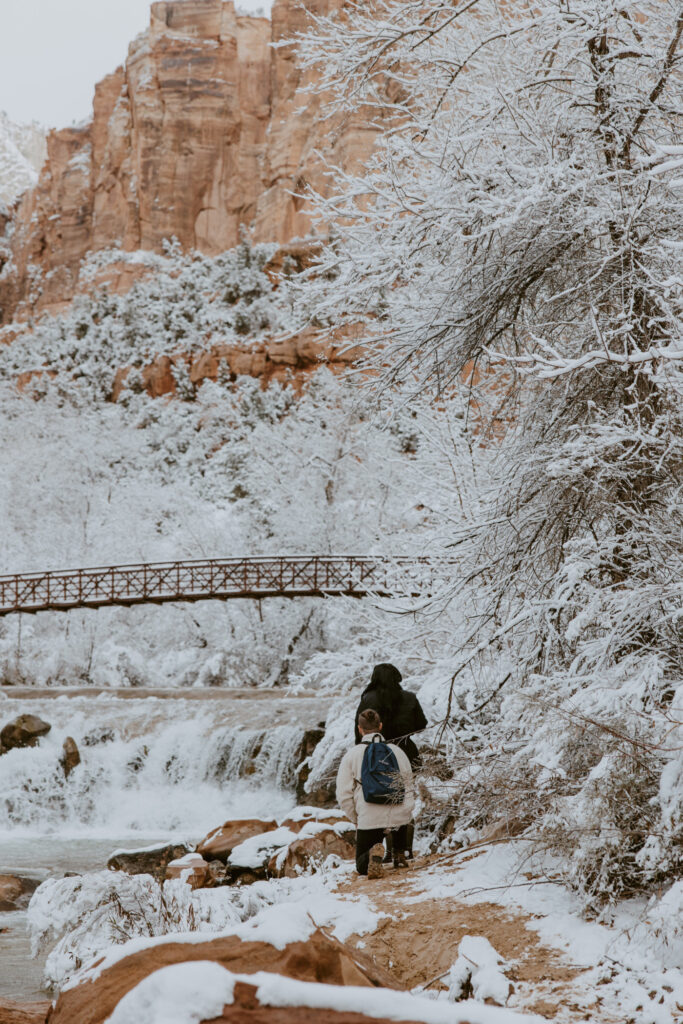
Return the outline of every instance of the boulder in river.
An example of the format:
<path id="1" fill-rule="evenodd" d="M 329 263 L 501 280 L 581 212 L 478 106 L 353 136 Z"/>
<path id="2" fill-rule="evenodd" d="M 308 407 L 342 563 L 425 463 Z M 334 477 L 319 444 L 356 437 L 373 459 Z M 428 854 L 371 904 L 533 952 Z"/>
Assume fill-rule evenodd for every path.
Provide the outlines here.
<path id="1" fill-rule="evenodd" d="M 4 726 L 0 734 L 0 754 L 11 749 L 36 746 L 40 738 L 51 730 L 51 725 L 35 715 L 29 714 L 23 714 Z"/>
<path id="2" fill-rule="evenodd" d="M 172 843 L 163 845 L 153 846 L 138 850 L 119 850 L 112 854 L 107 862 L 107 867 L 111 870 L 119 870 L 131 874 L 150 874 L 160 882 L 165 879 L 166 869 L 169 863 L 186 855 L 191 852 L 191 848 L 185 843 Z"/>
<path id="3" fill-rule="evenodd" d="M 18 876 L 2 874 L 0 878 L 0 912 L 7 912 L 21 909 L 27 905 L 31 895 L 39 885 L 38 880 Z"/>
<path id="4" fill-rule="evenodd" d="M 226 863 L 233 849 L 252 837 L 274 830 L 277 826 L 275 821 L 265 821 L 258 819 L 245 819 L 225 822 L 223 825 L 211 831 L 197 846 L 197 853 L 207 860 L 216 859 Z"/>
<path id="5" fill-rule="evenodd" d="M 62 990 L 50 1019 L 50 1024 L 104 1024 L 124 995 L 155 971 L 170 965 L 193 961 L 213 961 L 236 973 L 252 974 L 259 971 L 266 971 L 304 981 L 371 988 L 379 985 L 396 989 L 396 981 L 359 951 L 350 949 L 316 930 L 307 941 L 293 942 L 279 950 L 268 942 L 246 942 L 235 936 L 220 937 L 202 942 L 162 941 L 133 953 L 85 978 L 81 983 Z M 313 1020 L 327 1019 L 319 1013 Z M 256 1020 L 250 1016 L 243 1016 L 241 1020 Z"/>
<path id="6" fill-rule="evenodd" d="M 296 756 L 296 797 L 299 802 L 313 804 L 319 806 L 324 806 L 334 802 L 334 793 L 327 787 L 319 787 L 312 793 L 306 793 L 305 786 L 310 774 L 310 766 L 309 761 L 318 744 L 323 738 L 325 734 L 324 728 L 320 727 L 305 731 L 302 741 Z"/>
<path id="7" fill-rule="evenodd" d="M 309 867 L 321 862 L 331 855 L 335 855 L 343 859 L 351 860 L 355 859 L 355 842 L 346 834 L 341 835 L 332 829 L 326 829 L 313 835 L 297 838 L 284 849 L 272 856 L 268 864 L 268 875 L 272 877 L 296 877 Z"/>
<path id="8" fill-rule="evenodd" d="M 170 861 L 166 868 L 165 876 L 166 880 L 173 879 L 179 879 L 189 884 L 192 889 L 204 887 L 212 882 L 209 870 L 209 865 L 205 859 L 196 853 L 188 853 L 183 857 Z"/>
<path id="9" fill-rule="evenodd" d="M 67 737 L 64 742 L 60 762 L 64 771 L 65 777 L 68 778 L 72 771 L 81 763 L 81 759 L 77 744 L 72 737 Z"/>

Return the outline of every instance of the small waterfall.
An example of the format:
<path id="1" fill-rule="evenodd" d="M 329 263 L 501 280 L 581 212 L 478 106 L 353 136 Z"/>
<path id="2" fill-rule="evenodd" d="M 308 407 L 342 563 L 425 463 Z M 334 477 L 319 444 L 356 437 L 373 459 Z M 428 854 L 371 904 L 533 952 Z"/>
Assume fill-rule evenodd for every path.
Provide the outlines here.
<path id="1" fill-rule="evenodd" d="M 232 817 L 268 816 L 289 811 L 294 802 L 292 790 L 298 753 L 307 723 L 298 707 L 294 716 L 296 723 L 265 727 L 265 708 L 255 715 L 246 702 L 163 700 L 155 698 L 132 700 L 88 698 L 62 698 L 44 701 L 7 701 L 0 703 L 0 726 L 20 713 L 33 712 L 52 724 L 52 729 L 35 748 L 12 750 L 0 757 L 0 838 L 22 833 L 90 835 L 185 832 L 189 837 Z M 67 735 L 74 737 L 81 754 L 82 762 L 66 779 L 60 761 L 62 745 Z"/>

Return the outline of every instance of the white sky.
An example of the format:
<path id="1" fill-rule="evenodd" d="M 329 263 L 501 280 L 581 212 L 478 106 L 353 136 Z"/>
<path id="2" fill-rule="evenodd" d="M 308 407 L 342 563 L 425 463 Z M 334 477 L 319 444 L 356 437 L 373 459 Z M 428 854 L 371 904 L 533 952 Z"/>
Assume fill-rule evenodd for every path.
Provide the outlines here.
<path id="1" fill-rule="evenodd" d="M 12 120 L 22 122 L 36 120 L 48 127 L 61 127 L 90 117 L 94 84 L 124 61 L 129 42 L 148 25 L 150 0 L 0 0 L 0 110 L 5 110 Z M 243 10 L 270 9 L 271 0 L 239 0 L 238 5 Z"/>

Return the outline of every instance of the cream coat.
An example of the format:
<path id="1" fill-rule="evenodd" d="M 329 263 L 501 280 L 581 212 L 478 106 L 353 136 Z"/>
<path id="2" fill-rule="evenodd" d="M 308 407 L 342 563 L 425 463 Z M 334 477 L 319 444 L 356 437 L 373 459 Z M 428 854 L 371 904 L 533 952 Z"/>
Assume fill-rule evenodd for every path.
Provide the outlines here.
<path id="1" fill-rule="evenodd" d="M 409 760 L 402 750 L 393 744 L 387 744 L 396 756 L 405 790 L 404 803 L 383 805 L 367 803 L 363 796 L 361 781 L 361 768 L 366 744 L 372 740 L 372 735 L 368 734 L 362 737 L 362 742 L 349 750 L 342 760 L 338 771 L 336 787 L 337 801 L 348 818 L 361 830 L 384 828 L 395 828 L 408 823 L 411 819 L 415 801 L 413 775 Z"/>

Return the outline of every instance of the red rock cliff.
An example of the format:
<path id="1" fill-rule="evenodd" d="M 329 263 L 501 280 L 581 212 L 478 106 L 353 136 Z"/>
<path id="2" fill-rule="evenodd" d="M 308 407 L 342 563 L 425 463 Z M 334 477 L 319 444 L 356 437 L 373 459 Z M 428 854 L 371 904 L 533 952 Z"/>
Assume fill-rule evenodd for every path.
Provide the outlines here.
<path id="1" fill-rule="evenodd" d="M 112 247 L 160 250 L 164 240 L 175 236 L 183 246 L 212 254 L 237 244 L 241 225 L 251 226 L 255 240 L 283 242 L 309 234 L 311 226 L 304 203 L 292 194 L 309 182 L 324 188 L 323 171 L 315 150 L 348 166 L 363 159 L 371 149 L 374 135 L 368 125 L 358 121 L 334 125 L 319 118 L 320 99 L 310 95 L 292 47 L 273 48 L 270 44 L 291 37 L 304 26 L 306 14 L 294 0 L 275 0 L 271 20 L 237 15 L 231 0 L 167 0 L 151 4 L 150 29 L 131 44 L 126 63 L 96 86 L 91 123 L 50 133 L 47 160 L 37 185 L 15 205 L 4 243 L 0 243 L 0 323 L 62 305 L 77 292 L 80 263 L 86 252 Z M 322 13 L 340 6 L 341 0 L 306 0 L 306 8 Z"/>

